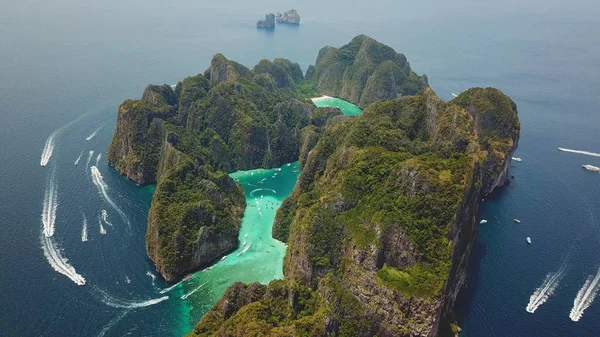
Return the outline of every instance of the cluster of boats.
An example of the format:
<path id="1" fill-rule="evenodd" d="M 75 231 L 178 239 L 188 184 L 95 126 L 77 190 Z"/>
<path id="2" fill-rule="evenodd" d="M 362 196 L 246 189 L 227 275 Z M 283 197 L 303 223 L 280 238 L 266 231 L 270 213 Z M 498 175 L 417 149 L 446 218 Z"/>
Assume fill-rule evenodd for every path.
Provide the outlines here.
<path id="1" fill-rule="evenodd" d="M 478 223 L 482 224 L 486 224 L 488 221 L 485 219 L 483 219 Z M 526 240 L 528 244 L 531 244 L 532 241 L 530 237 L 527 237 Z M 515 219 L 512 220 L 516 223 L 519 223 L 520 225 L 521 221 L 520 220 L 515 218 Z"/>

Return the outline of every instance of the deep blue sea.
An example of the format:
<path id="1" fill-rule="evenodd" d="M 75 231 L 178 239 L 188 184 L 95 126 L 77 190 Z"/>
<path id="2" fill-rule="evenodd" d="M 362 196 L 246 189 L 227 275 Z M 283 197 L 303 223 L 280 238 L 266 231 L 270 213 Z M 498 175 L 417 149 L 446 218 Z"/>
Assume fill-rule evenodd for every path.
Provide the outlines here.
<path id="1" fill-rule="evenodd" d="M 464 336 L 600 336 L 600 300 L 594 301 L 600 258 L 600 174 L 582 170 L 582 164 L 600 165 L 600 157 L 558 151 L 558 147 L 600 153 L 600 5 L 596 1 L 474 0 L 416 2 L 383 0 L 374 2 L 257 0 L 253 1 L 59 0 L 52 2 L 4 1 L 0 7 L 0 284 L 0 336 L 183 336 L 200 317 L 181 300 L 183 289 L 174 289 L 166 300 L 158 291 L 167 286 L 156 274 L 145 254 L 144 237 L 152 187 L 137 187 L 108 166 L 104 155 L 115 125 L 117 107 L 125 98 L 139 98 L 147 83 L 172 84 L 185 77 L 203 72 L 217 51 L 250 67 L 263 58 L 285 57 L 299 63 L 304 70 L 315 61 L 318 50 L 324 45 L 341 46 L 358 34 L 365 33 L 405 54 L 416 72 L 427 74 L 431 86 L 445 101 L 471 86 L 495 86 L 511 96 L 518 106 L 522 129 L 517 157 L 523 158 L 511 166 L 512 184 L 485 200 L 480 215 L 489 222 L 480 226 L 466 287 L 459 297 L 456 313 Z M 300 27 L 279 26 L 273 31 L 256 30 L 254 23 L 268 12 L 282 11 L 295 7 L 303 18 Z M 44 149 L 53 151 L 46 166 L 40 166 Z M 103 180 L 93 180 L 90 166 L 96 166 Z M 71 278 L 55 271 L 47 256 L 53 261 Z M 577 323 L 569 317 L 574 305 L 579 313 Z M 48 231 L 53 231 L 50 241 L 43 238 L 44 222 Z M 87 224 L 87 242 L 82 242 L 83 222 Z M 86 286 L 75 285 L 78 277 L 86 278 Z M 115 205 L 108 203 L 100 185 Z M 526 312 L 530 300 L 536 309 Z"/>

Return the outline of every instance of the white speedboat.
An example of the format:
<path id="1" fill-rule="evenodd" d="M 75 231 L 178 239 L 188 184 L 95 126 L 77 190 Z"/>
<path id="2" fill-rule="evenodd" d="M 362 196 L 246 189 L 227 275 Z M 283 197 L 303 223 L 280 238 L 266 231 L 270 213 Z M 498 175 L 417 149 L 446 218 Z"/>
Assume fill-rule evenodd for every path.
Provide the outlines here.
<path id="1" fill-rule="evenodd" d="M 520 223 L 522 222 L 518 219 L 514 219 L 514 222 L 516 223 Z"/>
<path id="2" fill-rule="evenodd" d="M 595 166 L 591 165 L 583 165 L 583 169 L 584 168 L 587 170 L 594 172 L 600 172 L 600 167 Z"/>
<path id="3" fill-rule="evenodd" d="M 521 158 L 516 157 L 512 157 L 512 160 L 519 162 L 523 161 L 522 160 Z"/>
<path id="4" fill-rule="evenodd" d="M 528 244 L 531 244 L 531 238 L 529 237 L 527 237 L 526 240 Z"/>
<path id="5" fill-rule="evenodd" d="M 488 222 L 487 220 L 483 219 L 478 223 L 483 224 L 484 224 Z"/>

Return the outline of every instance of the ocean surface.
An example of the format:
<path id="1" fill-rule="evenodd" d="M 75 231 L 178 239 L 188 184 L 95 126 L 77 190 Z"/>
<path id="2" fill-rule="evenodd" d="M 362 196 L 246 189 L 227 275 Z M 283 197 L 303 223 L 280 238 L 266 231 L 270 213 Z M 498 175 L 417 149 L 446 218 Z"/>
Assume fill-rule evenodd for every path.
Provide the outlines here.
<path id="1" fill-rule="evenodd" d="M 511 96 L 518 106 L 522 129 L 517 156 L 523 160 L 512 164 L 510 185 L 486 199 L 481 209 L 481 224 L 465 289 L 458 298 L 457 317 L 464 336 L 600 336 L 600 304 L 595 298 L 599 281 L 600 253 L 600 174 L 582 170 L 582 164 L 600 165 L 600 157 L 557 150 L 561 147 L 600 154 L 600 42 L 599 3 L 587 0 L 574 2 L 530 0 L 522 1 L 465 0 L 418 3 L 391 1 L 348 3 L 340 0 L 295 2 L 269 0 L 216 2 L 184 0 L 177 2 L 127 0 L 89 1 L 60 0 L 49 3 L 26 1 L 3 3 L 0 13 L 0 275 L 0 336 L 184 336 L 232 280 L 263 281 L 281 276 L 281 270 L 257 263 L 267 255 L 280 260 L 285 248 L 270 239 L 268 224 L 283 196 L 291 190 L 297 173 L 292 166 L 247 176 L 242 172 L 233 173 L 245 186 L 248 208 L 240 237 L 248 243 L 210 269 L 169 290 L 145 255 L 144 242 L 147 214 L 154 187 L 138 187 L 108 166 L 104 155 L 115 126 L 117 106 L 126 98 L 139 98 L 147 83 L 170 84 L 204 71 L 216 52 L 251 67 L 263 58 L 285 57 L 299 63 L 304 70 L 314 63 L 319 49 L 324 45 L 341 46 L 358 34 L 365 33 L 405 54 L 415 72 L 427 74 L 431 87 L 445 100 L 472 86 L 495 86 Z M 280 26 L 270 31 L 257 30 L 254 23 L 268 12 L 282 11 L 295 7 L 303 19 L 300 26 Z M 262 190 L 249 195 L 255 188 L 270 188 L 278 193 Z"/>

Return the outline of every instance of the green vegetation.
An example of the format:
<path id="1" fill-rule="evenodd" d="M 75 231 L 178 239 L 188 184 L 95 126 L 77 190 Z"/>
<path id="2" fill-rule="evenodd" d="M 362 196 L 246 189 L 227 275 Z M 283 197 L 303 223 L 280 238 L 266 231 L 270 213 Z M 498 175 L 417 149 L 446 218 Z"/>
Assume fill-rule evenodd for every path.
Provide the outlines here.
<path id="1" fill-rule="evenodd" d="M 268 286 L 234 284 L 196 327 L 190 336 L 282 336 L 317 336 L 428 335 L 439 309 L 452 306 L 443 290 L 462 284 L 458 272 L 451 272 L 453 259 L 469 253 L 468 239 L 474 236 L 476 203 L 505 173 L 506 162 L 520 138 L 516 104 L 501 92 L 493 88 L 467 90 L 449 103 L 442 102 L 428 86 L 426 77 L 414 74 L 404 55 L 362 34 L 341 48 L 324 47 L 304 78 L 298 64 L 284 59 L 262 60 L 252 70 L 217 53 L 205 73 L 182 80 L 174 90 L 168 85 L 147 87 L 141 100 L 126 100 L 119 109 L 118 122 L 108 152 L 108 160 L 121 172 L 140 184 L 157 183 L 148 221 L 146 243 L 148 254 L 167 281 L 172 281 L 237 247 L 240 219 L 245 206 L 243 191 L 225 172 L 277 166 L 299 159 L 302 171 L 295 189 L 278 210 L 272 236 L 289 244 L 284 262 L 285 280 L 271 282 Z M 317 108 L 307 99 L 322 94 L 337 96 L 367 108 L 357 117 L 342 116 L 338 108 Z M 450 320 L 442 318 L 444 329 L 450 330 Z"/>
<path id="2" fill-rule="evenodd" d="M 444 275 L 433 269 L 431 265 L 424 263 L 418 263 L 404 270 L 399 270 L 392 267 L 385 266 L 377 272 L 377 275 L 385 286 L 402 292 L 407 297 L 433 297 L 439 295 L 445 280 Z"/>
<path id="3" fill-rule="evenodd" d="M 413 95 L 420 91 L 428 86 L 426 75 L 419 76 L 411 70 L 410 66 L 403 54 L 397 53 L 390 47 L 382 44 L 367 36 L 361 35 L 356 37 L 348 44 L 339 48 L 335 48 L 328 46 L 321 49 L 317 58 L 316 65 L 308 69 L 306 77 L 309 84 L 304 85 L 303 91 L 308 91 L 313 85 L 321 93 L 342 98 L 354 103 L 364 108 L 372 103 L 383 100 L 393 99 L 402 95 Z"/>

